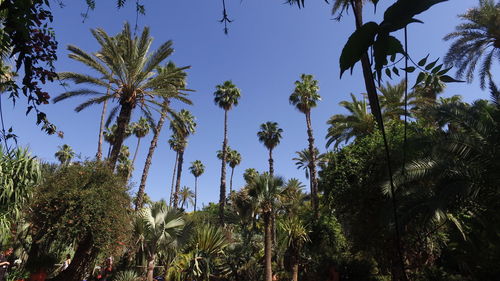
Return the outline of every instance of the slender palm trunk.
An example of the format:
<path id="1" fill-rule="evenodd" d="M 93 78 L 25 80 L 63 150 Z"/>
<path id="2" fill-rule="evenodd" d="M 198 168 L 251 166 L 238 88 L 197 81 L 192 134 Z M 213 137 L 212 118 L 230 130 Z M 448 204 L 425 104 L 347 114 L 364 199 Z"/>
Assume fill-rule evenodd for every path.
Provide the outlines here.
<path id="1" fill-rule="evenodd" d="M 314 152 L 314 139 L 311 120 L 310 111 L 305 113 L 306 119 L 308 139 L 309 145 L 308 149 L 311 156 L 311 161 L 309 165 L 311 184 L 311 193 L 313 210 L 315 219 L 319 218 L 318 193 L 317 187 L 316 168 L 316 156 Z"/>
<path id="2" fill-rule="evenodd" d="M 226 156 L 227 142 L 227 124 L 228 114 L 227 110 L 225 110 L 224 121 L 224 137 L 222 149 L 222 153 L 221 174 L 220 196 L 219 203 L 219 218 L 221 225 L 224 225 L 224 213 L 226 201 L 226 160 L 227 154 Z"/>
<path id="3" fill-rule="evenodd" d="M 98 147 L 96 155 L 96 159 L 99 161 L 101 160 L 102 156 L 103 136 L 104 129 L 105 125 L 105 117 L 107 109 L 107 104 L 108 100 L 105 100 L 103 103 L 103 107 L 101 115 L 100 123 L 99 136 L 98 143 Z M 108 88 L 108 93 L 109 91 L 109 86 Z"/>
<path id="4" fill-rule="evenodd" d="M 177 208 L 178 207 L 179 199 L 179 195 L 181 180 L 182 173 L 183 159 L 184 149 L 181 149 L 178 154 L 177 175 L 175 190 L 173 198 L 173 204 L 174 208 Z"/>
<path id="5" fill-rule="evenodd" d="M 276 217 L 274 211 L 274 209 L 271 216 L 272 237 L 272 242 L 273 248 L 276 248 Z M 274 162 L 272 154 L 273 150 L 271 149 L 273 148 L 269 149 L 269 173 L 271 178 L 274 178 L 274 166 L 273 164 Z"/>
<path id="6" fill-rule="evenodd" d="M 151 142 L 146 160 L 144 167 L 139 188 L 137 195 L 137 202 L 135 207 L 135 211 L 143 207 L 143 200 L 145 189 L 145 187 L 150 167 L 152 162 L 152 158 L 157 145 L 160 133 L 165 121 L 167 112 L 168 104 L 169 104 L 168 100 L 165 100 L 162 105 L 163 109 L 162 110 L 161 116 L 155 128 L 153 128 L 154 134 L 153 138 Z"/>
<path id="7" fill-rule="evenodd" d="M 235 167 L 231 167 L 231 171 L 230 182 L 230 194 L 231 194 L 233 190 L 232 186 L 233 188 L 233 179 L 234 171 Z"/>
<path id="8" fill-rule="evenodd" d="M 169 206 L 172 206 L 173 202 L 174 191 L 176 175 L 177 166 L 179 154 L 177 150 L 176 152 L 175 161 L 173 170 L 171 186 L 170 193 L 170 197 Z"/>
<path id="9" fill-rule="evenodd" d="M 299 265 L 299 261 L 298 256 L 294 255 L 292 262 L 292 281 L 298 281 Z"/>
<path id="10" fill-rule="evenodd" d="M 195 191 L 194 206 L 194 212 L 198 211 L 197 210 L 197 178 L 199 177 L 195 177 Z"/>
<path id="11" fill-rule="evenodd" d="M 107 154 L 107 158 L 109 158 L 111 153 L 112 145 L 110 142 L 109 145 Z"/>
<path id="12" fill-rule="evenodd" d="M 138 139 L 136 147 L 133 158 L 132 162 L 132 166 L 128 173 L 127 178 L 127 183 L 130 178 L 132 174 L 132 170 L 134 169 L 136 159 L 140 145 L 141 138 L 136 138 Z"/>
<path id="13" fill-rule="evenodd" d="M 265 235 L 265 253 L 264 251 L 265 257 L 265 281 L 272 281 L 272 239 L 271 214 L 267 213 L 265 215 L 264 213 Z"/>
<path id="14" fill-rule="evenodd" d="M 132 113 L 133 109 L 133 105 L 129 102 L 125 102 L 121 104 L 121 109 L 119 115 L 117 119 L 117 128 L 115 137 L 115 141 L 112 148 L 111 153 L 109 160 L 110 167 L 114 170 L 115 169 L 119 154 L 123 143 L 126 136 L 126 130 L 131 118 Z"/>
<path id="15" fill-rule="evenodd" d="M 274 150 L 270 149 L 269 150 L 269 173 L 271 178 L 275 177 L 274 176 L 274 164 L 273 166 L 274 160 L 273 161 L 272 151 Z"/>
<path id="16" fill-rule="evenodd" d="M 150 281 L 154 281 L 153 277 L 154 277 L 155 258 L 155 255 L 148 257 L 147 266 L 147 276 L 146 274 L 147 279 L 145 280 Z"/>

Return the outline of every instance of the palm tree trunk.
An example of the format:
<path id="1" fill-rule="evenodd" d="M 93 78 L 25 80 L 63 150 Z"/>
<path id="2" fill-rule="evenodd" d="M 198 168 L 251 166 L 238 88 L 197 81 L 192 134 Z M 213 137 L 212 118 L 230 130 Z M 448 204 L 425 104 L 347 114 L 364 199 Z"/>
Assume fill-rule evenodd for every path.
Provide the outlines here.
<path id="1" fill-rule="evenodd" d="M 274 176 L 274 164 L 273 166 L 274 161 L 272 155 L 272 149 L 269 149 L 269 173 L 271 178 L 275 177 Z"/>
<path id="2" fill-rule="evenodd" d="M 227 110 L 225 110 L 224 121 L 224 137 L 222 149 L 222 153 L 221 176 L 220 192 L 219 207 L 219 216 L 220 224 L 224 226 L 224 213 L 226 201 L 226 160 L 227 154 L 226 156 L 227 142 L 228 142 L 227 137 L 227 124 L 228 114 Z"/>
<path id="3" fill-rule="evenodd" d="M 183 159 L 184 149 L 181 149 L 179 152 L 177 168 L 177 177 L 174 195 L 173 198 L 173 204 L 174 208 L 177 208 L 178 207 L 179 199 L 179 195 L 181 180 L 182 173 Z"/>
<path id="4" fill-rule="evenodd" d="M 105 125 L 105 117 L 107 109 L 107 104 L 108 100 L 105 100 L 103 103 L 103 107 L 101 115 L 100 126 L 99 132 L 98 147 L 96 155 L 96 159 L 99 161 L 101 160 L 102 156 L 103 136 L 104 129 Z M 109 86 L 108 88 L 108 94 L 109 92 Z"/>
<path id="5" fill-rule="evenodd" d="M 133 107 L 131 103 L 126 102 L 121 105 L 121 109 L 119 115 L 117 119 L 117 128 L 116 132 L 115 139 L 109 160 L 110 167 L 114 170 L 116 165 L 121 148 L 123 143 L 126 136 L 126 130 L 131 118 Z"/>
<path id="6" fill-rule="evenodd" d="M 233 179 L 234 171 L 235 167 L 230 167 L 233 169 L 231 169 L 230 184 L 230 194 L 232 193 L 233 189 L 232 190 L 233 184 Z"/>
<path id="7" fill-rule="evenodd" d="M 273 248 L 276 248 L 276 218 L 273 210 L 271 217 L 272 236 L 272 242 Z M 273 165 L 274 161 L 272 155 L 272 149 L 269 149 L 269 173 L 271 178 L 274 178 L 274 169 Z"/>
<path id="8" fill-rule="evenodd" d="M 199 177 L 195 177 L 195 191 L 194 206 L 194 212 L 198 211 L 197 210 L 197 178 Z"/>
<path id="9" fill-rule="evenodd" d="M 306 115 L 306 119 L 308 139 L 309 145 L 308 149 L 311 156 L 311 163 L 309 163 L 310 176 L 311 182 L 311 193 L 313 210 L 315 219 L 319 218 L 318 193 L 317 187 L 316 168 L 316 156 L 314 152 L 314 140 L 311 120 L 310 111 L 305 114 Z"/>
<path id="10" fill-rule="evenodd" d="M 150 281 L 154 281 L 153 277 L 154 273 L 155 261 L 155 255 L 152 255 L 154 256 L 148 258 L 147 265 L 147 276 L 146 274 L 147 279 L 145 280 Z"/>
<path id="11" fill-rule="evenodd" d="M 169 206 L 172 206 L 173 202 L 174 191 L 175 183 L 176 173 L 178 160 L 178 156 L 179 154 L 177 150 L 176 153 L 174 167 L 172 177 L 172 181 L 171 185 L 170 196 Z"/>
<path id="12" fill-rule="evenodd" d="M 155 128 L 153 128 L 154 134 L 153 138 L 151 142 L 146 160 L 144 167 L 139 188 L 137 195 L 137 200 L 135 210 L 142 208 L 143 204 L 143 200 L 147 178 L 152 161 L 153 154 L 156 148 L 160 133 L 163 126 L 166 118 L 167 110 L 169 104 L 168 100 L 165 100 L 162 105 L 162 111 L 161 116 Z"/>
<path id="13" fill-rule="evenodd" d="M 141 138 L 138 138 L 137 144 L 136 147 L 133 158 L 132 162 L 132 166 L 128 173 L 127 178 L 127 183 L 130 178 L 132 173 L 133 167 L 134 169 L 136 159 L 140 145 Z"/>
<path id="14" fill-rule="evenodd" d="M 298 281 L 299 265 L 299 261 L 298 256 L 294 254 L 294 257 L 292 257 L 292 281 Z"/>
<path id="15" fill-rule="evenodd" d="M 271 216 L 269 213 L 265 214 L 264 213 L 265 235 L 265 281 L 272 281 L 272 241 L 271 218 L 270 220 Z"/>

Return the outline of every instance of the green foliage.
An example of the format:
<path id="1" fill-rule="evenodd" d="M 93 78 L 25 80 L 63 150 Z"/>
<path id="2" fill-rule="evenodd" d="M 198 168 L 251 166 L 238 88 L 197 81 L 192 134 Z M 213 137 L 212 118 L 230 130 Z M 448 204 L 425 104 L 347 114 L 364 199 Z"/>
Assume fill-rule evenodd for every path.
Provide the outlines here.
<path id="1" fill-rule="evenodd" d="M 139 275 L 134 271 L 130 270 L 126 270 L 128 271 L 124 271 L 118 272 L 113 280 L 116 281 L 140 281 L 141 279 Z"/>

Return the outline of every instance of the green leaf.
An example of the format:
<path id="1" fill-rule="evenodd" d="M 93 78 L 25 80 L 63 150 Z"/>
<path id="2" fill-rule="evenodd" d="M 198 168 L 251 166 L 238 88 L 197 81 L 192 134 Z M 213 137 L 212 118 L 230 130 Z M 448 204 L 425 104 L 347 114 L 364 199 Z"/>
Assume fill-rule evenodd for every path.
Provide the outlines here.
<path id="1" fill-rule="evenodd" d="M 346 69 L 351 69 L 351 73 L 354 66 L 368 50 L 369 47 L 374 43 L 375 37 L 378 32 L 378 24 L 374 22 L 368 22 L 354 32 L 349 38 L 347 42 L 342 51 L 340 58 L 340 65 L 341 71 L 340 78 Z"/>
<path id="2" fill-rule="evenodd" d="M 438 72 L 437 75 L 440 76 L 444 75 L 445 74 L 450 70 L 452 69 L 452 67 L 448 67 L 450 68 L 447 68 Z"/>
<path id="3" fill-rule="evenodd" d="M 395 67 L 393 67 L 392 71 L 398 76 L 399 76 L 399 70 Z"/>
<path id="4" fill-rule="evenodd" d="M 436 4 L 447 1 L 448 0 L 399 0 L 389 7 L 384 14 L 384 19 L 381 25 L 382 29 L 387 32 L 392 32 L 403 28 L 409 24 L 413 22 L 422 22 L 413 17 L 427 10 Z"/>
<path id="5" fill-rule="evenodd" d="M 434 74 L 435 74 L 440 71 L 443 66 L 443 64 L 441 64 L 437 66 L 433 69 L 432 70 L 431 72 Z"/>
<path id="6" fill-rule="evenodd" d="M 424 68 L 429 71 L 430 70 L 435 66 L 439 59 L 439 58 L 437 59 L 433 62 L 429 64 Z"/>
<path id="7" fill-rule="evenodd" d="M 463 82 L 465 81 L 455 79 L 447 75 L 442 75 L 444 76 L 440 76 L 439 78 L 442 82 L 449 83 L 459 82 Z"/>
<path id="8" fill-rule="evenodd" d="M 400 69 L 408 73 L 412 73 L 417 69 L 414 67 L 409 67 L 405 68 L 402 68 Z"/>
<path id="9" fill-rule="evenodd" d="M 400 41 L 396 38 L 392 36 L 386 35 L 382 35 L 384 36 L 379 35 L 373 46 L 375 62 L 375 69 L 377 72 L 379 79 L 383 67 L 387 65 L 388 61 L 387 62 L 387 57 L 398 53 L 404 53 L 403 47 Z"/>
<path id="10" fill-rule="evenodd" d="M 425 58 L 421 59 L 418 63 L 419 66 L 423 67 L 426 63 L 429 56 L 429 53 Z"/>
<path id="11" fill-rule="evenodd" d="M 393 54 L 390 59 L 391 62 L 394 62 L 396 58 L 396 54 Z"/>
<path id="12" fill-rule="evenodd" d="M 420 72 L 417 78 L 415 85 L 412 87 L 414 88 L 422 82 L 426 77 L 426 73 L 424 72 Z"/>
<path id="13" fill-rule="evenodd" d="M 385 71 L 386 75 L 390 78 L 392 79 L 391 72 L 392 71 L 388 68 L 386 68 Z"/>

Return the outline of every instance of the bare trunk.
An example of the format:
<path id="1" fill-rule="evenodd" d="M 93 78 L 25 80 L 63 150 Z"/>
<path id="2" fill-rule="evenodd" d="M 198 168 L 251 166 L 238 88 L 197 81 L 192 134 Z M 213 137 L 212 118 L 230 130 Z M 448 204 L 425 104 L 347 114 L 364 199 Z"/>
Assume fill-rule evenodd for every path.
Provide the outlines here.
<path id="1" fill-rule="evenodd" d="M 132 166 L 128 173 L 127 178 L 127 183 L 130 178 L 132 174 L 132 170 L 134 169 L 135 165 L 135 163 L 138 152 L 140 145 L 141 138 L 138 138 L 137 144 L 136 147 L 133 158 L 132 162 Z"/>
<path id="2" fill-rule="evenodd" d="M 152 255 L 154 256 L 148 258 L 147 265 L 147 273 L 146 275 L 147 279 L 145 280 L 150 281 L 154 281 L 154 275 L 155 259 L 155 255 Z"/>
<path id="3" fill-rule="evenodd" d="M 115 141 L 112 148 L 111 153 L 109 160 L 110 167 L 114 170 L 116 165 L 121 148 L 125 138 L 126 138 L 126 130 L 130 120 L 133 109 L 133 104 L 126 102 L 121 105 L 121 109 L 119 115 L 117 119 L 117 128 L 115 137 Z"/>
<path id="4" fill-rule="evenodd" d="M 293 259 L 292 272 L 292 280 L 294 281 L 298 281 L 299 266 L 298 259 L 296 258 Z"/>
<path id="5" fill-rule="evenodd" d="M 313 210 L 315 219 L 319 218 L 319 208 L 318 191 L 317 187 L 316 168 L 316 157 L 314 147 L 314 140 L 311 120 L 310 111 L 305 113 L 306 119 L 308 139 L 309 147 L 308 147 L 311 158 L 311 163 L 309 163 L 309 167 L 311 184 L 311 193 Z"/>
<path id="6" fill-rule="evenodd" d="M 179 196 L 181 180 L 182 173 L 183 159 L 184 149 L 181 149 L 178 154 L 179 154 L 178 157 L 177 177 L 174 195 L 173 198 L 173 204 L 174 208 L 177 208 L 178 206 L 179 200 Z M 181 204 L 184 205 L 184 204 L 185 203 Z"/>
<path id="7" fill-rule="evenodd" d="M 93 262 L 97 256 L 98 250 L 93 245 L 93 239 L 91 234 L 89 234 L 79 243 L 73 258 L 71 262 L 66 270 L 60 272 L 52 281 L 80 281 L 84 279 L 86 275 L 90 272 Z"/>
<path id="8" fill-rule="evenodd" d="M 156 126 L 153 130 L 154 131 L 154 135 L 150 145 L 148 153 L 144 167 L 139 188 L 137 195 L 137 200 L 135 210 L 142 208 L 143 204 L 143 200 L 147 178 L 152 161 L 153 155 L 156 148 L 160 133 L 165 121 L 167 112 L 167 108 L 169 103 L 168 100 L 165 100 L 162 105 L 163 109 L 159 120 Z"/>
<path id="9" fill-rule="evenodd" d="M 224 137 L 222 149 L 222 153 L 221 176 L 220 194 L 219 205 L 219 216 L 220 224 L 224 226 L 224 213 L 226 202 L 226 160 L 227 154 L 226 156 L 227 142 L 227 124 L 228 114 L 227 110 L 225 110 L 224 121 Z"/>
<path id="10" fill-rule="evenodd" d="M 271 218 L 271 214 L 267 213 L 268 214 L 264 214 L 265 234 L 265 266 L 265 281 L 272 281 L 272 241 Z"/>
<path id="11" fill-rule="evenodd" d="M 231 194 L 233 190 L 232 186 L 233 188 L 233 179 L 234 171 L 235 167 L 230 167 L 233 169 L 231 169 L 230 184 L 230 194 Z"/>
<path id="12" fill-rule="evenodd" d="M 272 237 L 272 244 L 274 249 L 276 249 L 276 218 L 273 210 L 271 217 Z M 273 165 L 274 161 L 272 155 L 273 150 L 271 149 L 269 149 L 269 173 L 271 178 L 274 178 L 274 169 Z"/>
<path id="13" fill-rule="evenodd" d="M 195 191 L 194 206 L 194 212 L 198 211 L 197 210 L 197 178 L 199 177 L 195 177 Z"/>
<path id="14" fill-rule="evenodd" d="M 107 104 L 108 100 L 105 100 L 103 103 L 103 107 L 101 115 L 100 126 L 99 132 L 98 147 L 96 155 L 96 159 L 99 161 L 101 160 L 102 156 L 103 136 L 104 129 L 105 125 L 105 117 L 107 109 Z M 108 90 L 109 92 L 109 88 L 108 86 Z"/>
<path id="15" fill-rule="evenodd" d="M 268 159 L 269 165 L 269 173 L 271 178 L 275 177 L 274 176 L 274 164 L 273 166 L 274 161 L 272 155 L 272 151 L 274 150 L 270 149 L 269 150 L 269 161 Z"/>
<path id="16" fill-rule="evenodd" d="M 178 156 L 179 154 L 176 150 L 176 155 L 175 160 L 172 177 L 172 180 L 170 194 L 170 198 L 169 205 L 172 206 L 173 202 L 174 191 L 176 175 L 177 166 L 178 160 Z"/>

